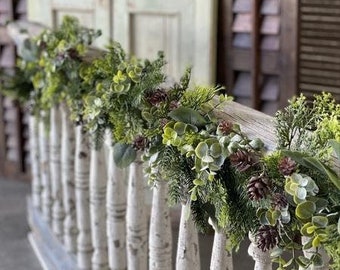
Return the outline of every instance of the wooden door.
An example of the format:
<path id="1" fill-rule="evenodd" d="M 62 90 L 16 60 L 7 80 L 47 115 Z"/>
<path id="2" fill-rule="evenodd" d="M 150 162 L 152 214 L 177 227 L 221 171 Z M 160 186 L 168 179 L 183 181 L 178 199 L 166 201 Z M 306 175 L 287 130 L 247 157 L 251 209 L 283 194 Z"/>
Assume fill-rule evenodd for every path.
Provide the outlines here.
<path id="1" fill-rule="evenodd" d="M 215 22 L 217 18 L 216 10 L 217 4 L 217 0 L 173 0 L 169 1 L 159 0 L 114 0 L 113 24 L 114 30 L 114 40 L 120 42 L 125 49 L 139 57 L 148 58 L 153 59 L 159 50 L 164 51 L 168 63 L 167 68 L 167 73 L 177 79 L 178 79 L 188 65 L 193 65 L 193 78 L 195 83 L 213 83 L 215 80 L 215 58 L 216 44 L 215 40 L 216 34 Z"/>
<path id="2" fill-rule="evenodd" d="M 82 25 L 90 28 L 102 30 L 102 35 L 95 43 L 96 46 L 101 47 L 105 46 L 112 37 L 112 0 L 43 0 L 39 1 L 35 0 L 28 0 L 28 19 L 32 21 L 36 21 L 41 23 L 50 27 L 54 27 L 60 24 L 64 15 L 70 15 L 78 18 Z"/>

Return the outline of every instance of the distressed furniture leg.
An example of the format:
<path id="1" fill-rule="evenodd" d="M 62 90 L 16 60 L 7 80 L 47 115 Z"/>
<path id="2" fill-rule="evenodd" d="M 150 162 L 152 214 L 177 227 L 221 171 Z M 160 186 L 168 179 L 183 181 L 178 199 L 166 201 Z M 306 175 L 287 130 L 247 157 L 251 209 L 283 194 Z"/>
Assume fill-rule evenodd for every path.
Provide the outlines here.
<path id="1" fill-rule="evenodd" d="M 90 156 L 89 138 L 83 126 L 80 125 L 76 127 L 76 140 L 75 163 L 75 187 L 76 205 L 78 234 L 77 243 L 77 263 L 79 269 L 91 269 L 91 259 L 93 250 L 92 246 L 91 235 L 90 210 L 89 201 L 90 201 L 89 194 L 89 178 Z"/>
<path id="2" fill-rule="evenodd" d="M 108 269 L 108 260 L 106 224 L 106 194 L 107 176 L 107 172 L 105 162 L 105 158 L 104 147 L 101 147 L 101 149 L 92 148 L 91 152 L 90 175 L 90 206 L 91 228 L 92 241 L 94 250 L 92 257 L 92 269 L 97 270 Z"/>
<path id="3" fill-rule="evenodd" d="M 195 270 L 199 270 L 200 268 L 199 246 L 198 239 L 198 233 L 196 228 L 194 222 L 191 217 L 186 217 L 187 210 L 189 209 L 185 209 L 190 205 L 182 204 L 180 223 L 178 243 L 177 249 L 176 266 L 176 270 L 185 270 L 190 269 Z"/>
<path id="4" fill-rule="evenodd" d="M 153 189 L 153 195 L 151 213 L 150 221 L 149 242 L 149 270 L 172 270 L 172 237 L 171 226 L 170 213 L 168 205 L 168 182 L 161 180 L 157 182 L 157 183 Z"/>
<path id="5" fill-rule="evenodd" d="M 64 228 L 64 241 L 65 247 L 67 252 L 75 253 L 76 251 L 77 226 L 76 221 L 75 197 L 74 180 L 74 167 L 75 139 L 74 126 L 70 119 L 70 114 L 66 104 L 61 105 L 62 119 L 62 123 L 61 146 L 61 178 L 63 189 L 63 203 L 65 211 Z"/>

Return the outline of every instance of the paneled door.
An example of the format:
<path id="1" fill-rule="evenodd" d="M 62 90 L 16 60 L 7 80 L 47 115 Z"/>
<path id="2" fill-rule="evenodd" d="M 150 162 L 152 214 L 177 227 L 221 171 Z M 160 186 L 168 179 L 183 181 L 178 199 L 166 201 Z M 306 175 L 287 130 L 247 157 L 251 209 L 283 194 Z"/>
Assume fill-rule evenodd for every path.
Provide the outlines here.
<path id="1" fill-rule="evenodd" d="M 95 46 L 102 47 L 107 44 L 112 37 L 112 12 L 113 0 L 28 0 L 28 19 L 32 21 L 36 21 L 41 23 L 50 27 L 54 27 L 60 24 L 63 16 L 68 15 L 74 16 L 78 18 L 81 24 L 90 28 L 102 30 L 102 36 L 96 41 Z"/>
<path id="2" fill-rule="evenodd" d="M 161 0 L 114 0 L 113 25 L 113 34 L 114 40 L 120 42 L 125 49 L 139 57 L 154 59 L 159 50 L 164 51 L 168 63 L 166 72 L 177 80 L 184 71 L 187 66 L 193 66 L 193 82 L 209 84 L 215 82 L 216 25 L 217 17 L 216 11 L 217 5 L 217 0 L 171 0 L 167 1 Z"/>

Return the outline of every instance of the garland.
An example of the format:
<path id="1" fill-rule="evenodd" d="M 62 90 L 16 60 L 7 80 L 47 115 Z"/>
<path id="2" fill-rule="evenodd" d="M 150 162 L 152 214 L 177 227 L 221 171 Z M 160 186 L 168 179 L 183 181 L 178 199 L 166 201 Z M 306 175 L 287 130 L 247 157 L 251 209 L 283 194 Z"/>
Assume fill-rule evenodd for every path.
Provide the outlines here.
<path id="1" fill-rule="evenodd" d="M 34 88 L 28 96 L 26 91 L 22 96 L 25 101 L 29 97 L 34 115 L 64 101 L 70 106 L 74 120 L 85 123 L 97 148 L 101 147 L 105 129 L 111 129 L 115 145 L 115 162 L 122 167 L 128 166 L 136 157 L 136 151 L 142 151 L 150 184 L 165 178 L 169 183 L 169 198 L 172 203 L 187 203 L 197 226 L 203 230 L 210 229 L 209 220 L 230 236 L 232 248 L 236 248 L 251 230 L 259 247 L 264 251 L 273 249 L 272 256 L 280 269 L 314 266 L 322 265 L 322 260 L 318 249 L 325 248 L 332 259 L 335 268 L 340 262 L 340 179 L 335 166 L 340 161 L 340 107 L 329 94 L 323 94 L 315 97 L 315 101 L 311 104 L 302 96 L 292 99 L 288 107 L 276 114 L 277 149 L 271 153 L 264 153 L 265 146 L 259 138 L 250 140 L 238 124 L 219 118 L 216 113 L 222 105 L 228 105 L 230 97 L 219 95 L 220 87 L 194 86 L 190 84 L 190 67 L 185 71 L 179 82 L 170 81 L 163 72 L 165 61 L 162 53 L 153 61 L 138 59 L 125 53 L 118 43 L 111 43 L 105 53 L 91 62 L 83 59 L 88 47 L 99 32 L 81 27 L 77 20 L 66 16 L 60 28 L 54 31 L 48 30 L 30 42 L 19 66 L 26 75 L 21 78 L 29 78 Z M 316 248 L 311 258 L 296 255 L 296 250 L 305 250 L 311 248 Z M 289 251 L 292 255 L 288 261 L 282 258 L 283 251 Z M 310 240 L 304 245 L 300 240 L 303 235 Z M 335 152 L 337 159 L 332 160 Z"/>

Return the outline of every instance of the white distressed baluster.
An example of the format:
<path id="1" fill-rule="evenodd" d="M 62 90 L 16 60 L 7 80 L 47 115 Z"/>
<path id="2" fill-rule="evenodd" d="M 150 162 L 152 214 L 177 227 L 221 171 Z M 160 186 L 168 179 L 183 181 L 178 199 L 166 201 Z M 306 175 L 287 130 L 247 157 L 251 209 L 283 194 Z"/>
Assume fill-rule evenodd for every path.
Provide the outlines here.
<path id="1" fill-rule="evenodd" d="M 223 231 L 219 229 L 217 225 L 209 219 L 209 223 L 213 226 L 215 232 L 210 265 L 210 269 L 213 270 L 233 270 L 233 266 L 232 253 L 230 252 L 226 249 L 227 243 L 228 240 L 226 235 Z"/>
<path id="2" fill-rule="evenodd" d="M 149 242 L 149 269 L 154 270 L 172 270 L 172 237 L 171 226 L 170 213 L 168 205 L 168 182 L 160 180 L 153 189 L 153 195 L 150 221 Z"/>
<path id="3" fill-rule="evenodd" d="M 50 171 L 51 177 L 53 205 L 52 210 L 52 229 L 56 237 L 61 241 L 63 241 L 63 223 L 65 214 L 64 212 L 62 192 L 61 175 L 61 120 L 59 108 L 58 106 L 52 106 L 50 114 Z"/>
<path id="4" fill-rule="evenodd" d="M 41 199 L 42 186 L 40 173 L 39 154 L 39 122 L 37 118 L 33 115 L 29 115 L 29 128 L 30 150 L 31 167 L 32 189 L 32 200 L 33 206 L 39 209 L 40 211 L 42 208 L 42 197 Z"/>
<path id="5" fill-rule="evenodd" d="M 61 178 L 63 189 L 63 202 L 65 211 L 64 228 L 64 244 L 67 251 L 72 253 L 76 253 L 77 226 L 76 219 L 75 199 L 74 178 L 74 168 L 75 146 L 75 133 L 74 126 L 70 119 L 70 114 L 66 104 L 62 104 L 61 109 L 62 123 L 61 146 Z"/>
<path id="6" fill-rule="evenodd" d="M 111 134 L 109 134 L 108 145 L 109 151 L 107 160 L 108 168 L 107 198 L 107 226 L 108 248 L 109 266 L 111 270 L 123 270 L 127 269 L 126 242 L 126 187 L 125 170 L 118 168 L 115 164 L 113 156 L 114 153 L 112 145 Z"/>
<path id="7" fill-rule="evenodd" d="M 40 168 L 40 174 L 42 186 L 43 187 L 42 192 L 42 210 L 43 216 L 46 222 L 51 226 L 52 224 L 52 205 L 51 186 L 49 156 L 49 135 L 45 124 L 46 118 L 45 120 L 46 115 L 45 112 L 41 112 L 39 123 L 39 146 Z"/>
<path id="8" fill-rule="evenodd" d="M 253 259 L 255 261 L 254 270 L 272 270 L 272 263 L 270 255 L 271 251 L 270 250 L 265 252 L 264 252 L 259 248 L 257 246 L 255 241 L 255 237 L 249 233 L 249 238 L 251 242 L 249 247 L 248 249 L 248 253 Z"/>
<path id="9" fill-rule="evenodd" d="M 191 206 L 183 203 L 182 205 L 179 231 L 176 261 L 176 270 L 188 270 L 186 269 L 194 270 L 200 270 L 199 242 L 198 241 L 198 233 L 193 220 L 192 220 L 191 216 L 187 217 L 188 209 L 186 208 Z"/>
<path id="10" fill-rule="evenodd" d="M 91 259 L 93 250 L 92 246 L 91 235 L 90 209 L 89 202 L 90 201 L 89 194 L 89 181 L 90 159 L 90 154 L 89 137 L 82 125 L 78 125 L 76 128 L 76 140 L 75 163 L 75 185 L 76 207 L 76 213 L 78 231 L 77 244 L 77 264 L 79 269 L 91 269 Z"/>
<path id="11" fill-rule="evenodd" d="M 92 269 L 108 269 L 108 260 L 106 224 L 106 195 L 107 175 L 107 171 L 105 161 L 105 154 L 104 149 L 102 146 L 99 150 L 92 148 L 91 151 L 90 179 L 90 206 L 91 228 L 92 240 L 94 251 L 92 257 Z"/>
<path id="12" fill-rule="evenodd" d="M 128 196 L 127 201 L 127 249 L 128 270 L 144 270 L 148 269 L 148 262 L 147 258 L 148 252 L 148 234 L 146 212 L 144 198 L 144 180 L 142 164 L 140 160 L 140 156 L 138 156 L 137 160 L 130 165 L 129 170 Z"/>

